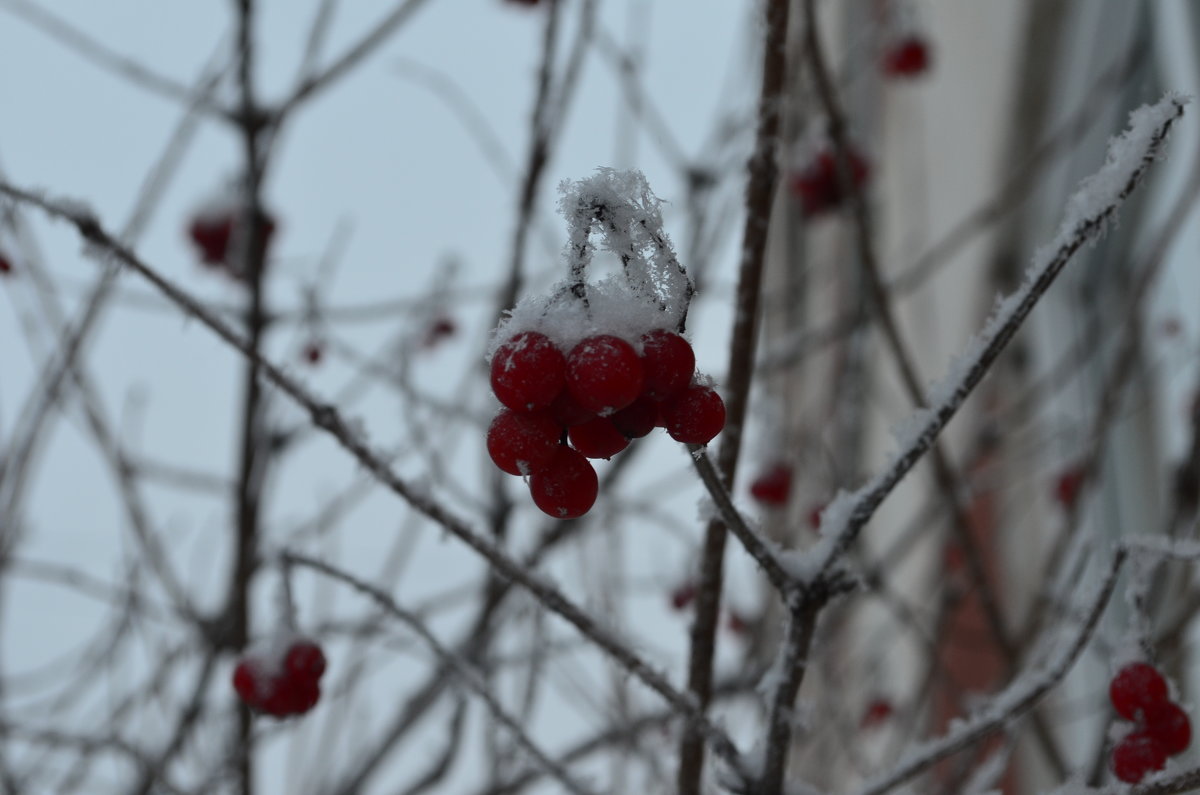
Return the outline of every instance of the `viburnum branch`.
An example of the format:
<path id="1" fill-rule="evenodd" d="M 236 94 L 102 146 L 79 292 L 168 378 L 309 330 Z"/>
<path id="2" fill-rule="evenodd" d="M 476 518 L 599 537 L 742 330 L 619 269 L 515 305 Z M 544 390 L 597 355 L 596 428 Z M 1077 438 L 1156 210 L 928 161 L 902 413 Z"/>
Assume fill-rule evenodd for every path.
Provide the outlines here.
<path id="1" fill-rule="evenodd" d="M 877 777 L 860 790 L 858 795 L 881 795 L 913 778 L 943 759 L 971 746 L 983 738 L 1001 729 L 1036 705 L 1039 700 L 1062 680 L 1077 660 L 1093 635 L 1115 588 L 1118 575 L 1130 552 L 1124 547 L 1118 545 L 1100 588 L 1087 607 L 1086 616 L 1070 644 L 1052 664 L 1045 665 L 1041 670 L 1028 672 L 991 700 L 989 707 L 980 711 L 975 717 L 956 723 L 950 732 L 913 750 L 896 768 Z"/>
<path id="2" fill-rule="evenodd" d="M 727 419 L 717 460 L 717 470 L 726 488 L 731 488 L 735 480 L 750 389 L 754 371 L 754 354 L 759 321 L 759 306 L 770 214 L 778 182 L 778 150 L 781 121 L 781 107 L 787 71 L 786 45 L 790 0 L 768 0 L 764 6 L 765 33 L 763 42 L 762 71 L 754 149 L 747 165 L 748 176 L 745 197 L 745 217 L 727 372 Z M 695 616 L 692 627 L 687 686 L 704 710 L 711 695 L 716 629 L 723 585 L 724 556 L 727 528 L 718 516 L 707 523 L 702 547 Z M 698 735 L 688 730 L 681 740 L 677 784 L 679 795 L 698 795 L 704 763 L 704 744 Z"/>
<path id="3" fill-rule="evenodd" d="M 778 685 L 770 695 L 770 706 L 762 777 L 754 791 L 769 795 L 774 795 L 782 790 L 792 735 L 794 702 L 808 666 L 808 660 L 820 605 L 809 603 L 791 613 L 785 638 L 780 647 L 776 673 L 780 678 Z"/>
<path id="4" fill-rule="evenodd" d="M 52 217 L 71 223 L 101 258 L 113 258 L 145 278 L 190 317 L 203 324 L 258 367 L 262 376 L 306 411 L 314 425 L 328 433 L 379 482 L 482 556 L 498 573 L 526 589 L 542 605 L 571 624 L 600 649 L 665 700 L 736 770 L 742 767 L 740 755 L 727 733 L 708 720 L 690 698 L 677 690 L 634 651 L 601 626 L 554 587 L 531 572 L 494 543 L 473 530 L 434 499 L 396 474 L 381 456 L 376 455 L 342 417 L 336 407 L 321 402 L 293 378 L 253 349 L 240 333 L 109 235 L 90 212 L 71 202 L 56 201 L 0 181 L 0 194 L 41 209 Z"/>
<path id="5" fill-rule="evenodd" d="M 1195 161 L 1186 183 L 1190 187 L 1180 195 L 1145 256 L 1134 270 L 1135 276 L 1125 295 L 1121 336 L 1110 367 L 1098 392 L 1100 401 L 1084 437 L 1089 440 L 1086 449 L 1075 461 L 1080 478 L 1076 498 L 1067 503 L 1063 531 L 1048 555 L 1043 570 L 1057 573 L 1081 525 L 1083 496 L 1098 476 L 1109 439 L 1108 433 L 1116 420 L 1127 386 L 1134 375 L 1137 356 L 1143 347 L 1142 329 L 1146 312 L 1146 298 L 1165 262 L 1172 245 L 1182 230 L 1200 196 L 1200 151 L 1195 151 Z M 1022 635 L 1033 635 L 1046 614 L 1049 602 L 1053 597 L 1052 579 L 1047 578 L 1047 587 L 1041 589 L 1029 611 Z M 1094 345 L 1094 337 L 1087 340 Z"/>
<path id="6" fill-rule="evenodd" d="M 1128 795 L 1175 795 L 1179 793 L 1186 793 L 1195 792 L 1200 786 L 1200 768 L 1194 768 L 1152 783 L 1133 786 L 1126 791 Z"/>
<path id="7" fill-rule="evenodd" d="M 286 566 L 293 565 L 311 569 L 341 582 L 369 597 L 388 613 L 403 623 L 424 641 L 443 664 L 452 669 L 461 681 L 480 698 L 495 720 L 511 733 L 515 742 L 544 770 L 570 792 L 576 795 L 586 795 L 592 791 L 578 782 L 557 762 L 549 758 L 527 734 L 516 719 L 511 716 L 489 691 L 488 684 L 472 666 L 441 643 L 416 615 L 402 607 L 386 593 L 349 573 L 318 560 L 292 552 L 285 552 L 282 557 Z"/>
<path id="8" fill-rule="evenodd" d="M 1140 184 L 1151 164 L 1157 159 L 1172 126 L 1181 117 L 1188 100 L 1172 93 L 1159 102 L 1135 113 L 1129 131 L 1112 142 L 1108 161 L 1068 202 L 1067 216 L 1052 243 L 1038 251 L 1025 279 L 1016 292 L 998 304 L 993 315 L 948 376 L 930 392 L 930 408 L 918 410 L 911 421 L 914 431 L 903 443 L 890 465 L 852 494 L 841 494 L 830 506 L 838 516 L 837 524 L 824 530 L 821 541 L 796 561 L 804 571 L 824 576 L 854 542 L 880 505 L 929 449 L 972 391 L 976 388 L 1073 255 L 1085 245 L 1096 240 L 1116 215 L 1119 207 Z M 1129 149 L 1136 149 L 1136 159 L 1129 156 Z"/>
<path id="9" fill-rule="evenodd" d="M 882 277 L 868 205 L 863 191 L 853 178 L 846 118 L 827 67 L 815 11 L 815 0 L 805 0 L 805 46 L 817 92 L 828 119 L 842 190 L 850 197 L 853 225 L 863 280 L 874 307 L 876 318 L 904 386 L 915 407 L 924 407 L 925 398 L 914 355 L 904 338 L 892 308 L 891 297 Z M 966 489 L 939 440 L 934 439 L 928 451 L 939 492 L 945 496 L 953 537 L 961 550 L 967 573 L 994 642 L 1010 668 L 1015 669 L 1019 663 L 1019 653 L 984 565 L 984 555 L 972 531 L 964 496 Z M 1035 715 L 1036 735 L 1049 763 L 1059 777 L 1066 776 L 1066 763 L 1051 732 L 1039 716 Z"/>
<path id="10" fill-rule="evenodd" d="M 722 482 L 711 460 L 701 445 L 688 445 L 695 467 L 714 502 L 722 519 L 743 545 L 747 552 L 761 567 L 769 580 L 781 594 L 785 595 L 794 588 L 795 582 L 781 566 L 768 541 L 748 525 L 734 504 L 728 490 Z"/>

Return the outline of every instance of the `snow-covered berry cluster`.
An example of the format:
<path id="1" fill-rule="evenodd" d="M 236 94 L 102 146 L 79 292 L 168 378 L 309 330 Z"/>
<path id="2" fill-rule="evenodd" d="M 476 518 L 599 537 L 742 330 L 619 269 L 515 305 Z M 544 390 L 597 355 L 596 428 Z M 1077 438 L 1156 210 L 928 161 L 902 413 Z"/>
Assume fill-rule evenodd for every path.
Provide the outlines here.
<path id="1" fill-rule="evenodd" d="M 242 266 L 236 261 L 238 254 L 237 247 L 243 234 L 241 223 L 245 214 L 238 200 L 231 198 L 222 198 L 213 201 L 194 215 L 188 227 L 188 236 L 195 245 L 202 264 L 241 280 L 245 277 L 238 269 Z M 264 212 L 260 219 L 261 233 L 253 259 L 265 263 L 268 245 L 276 229 L 276 220 L 268 213 Z"/>
<path id="2" fill-rule="evenodd" d="M 1160 672 L 1147 663 L 1138 662 L 1124 666 L 1111 681 L 1109 691 L 1110 699 L 1115 710 L 1121 717 L 1134 722 L 1136 729 L 1118 742 L 1112 751 L 1111 759 L 1114 775 L 1123 782 L 1139 783 L 1148 773 L 1164 769 L 1168 757 L 1182 753 L 1191 742 L 1190 720 L 1184 710 L 1170 699 L 1167 682 Z"/>
<path id="3" fill-rule="evenodd" d="M 600 169 L 595 177 L 564 186 L 560 207 L 570 226 L 568 253 L 571 277 L 554 288 L 548 296 L 529 296 L 521 301 L 495 331 L 490 366 L 492 391 L 503 406 L 487 431 L 487 449 L 494 463 L 504 472 L 526 477 L 535 504 L 548 515 L 564 519 L 580 517 L 593 506 L 599 483 L 589 459 L 610 458 L 659 426 L 678 442 L 706 444 L 722 430 L 725 420 L 724 402 L 704 377 L 696 372 L 694 350 L 681 333 L 693 289 L 664 232 L 657 202 L 640 173 Z M 595 284 L 586 282 L 584 275 L 594 251 L 590 236 L 595 230 L 620 263 L 620 272 Z"/>
<path id="4" fill-rule="evenodd" d="M 326 668 L 326 659 L 320 646 L 309 638 L 276 639 L 268 648 L 245 654 L 237 663 L 232 679 L 234 689 L 243 702 L 253 709 L 279 718 L 306 713 L 314 707 L 320 698 L 320 680 Z"/>

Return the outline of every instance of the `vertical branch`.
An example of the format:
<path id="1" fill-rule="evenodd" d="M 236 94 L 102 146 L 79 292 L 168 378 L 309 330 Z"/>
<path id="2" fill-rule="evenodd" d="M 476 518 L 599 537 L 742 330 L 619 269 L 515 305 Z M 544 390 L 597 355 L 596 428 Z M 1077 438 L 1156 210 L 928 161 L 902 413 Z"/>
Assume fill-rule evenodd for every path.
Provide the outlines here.
<path id="1" fill-rule="evenodd" d="M 253 83 L 254 47 L 253 36 L 254 0 L 235 0 L 237 17 L 236 56 L 240 103 L 236 116 L 243 146 L 242 205 L 232 242 L 234 261 L 249 293 L 244 319 L 248 349 L 261 354 L 267 324 L 264 303 L 264 215 L 261 209 L 261 186 L 264 167 L 262 142 L 265 129 L 255 96 Z M 263 484 L 268 459 L 263 426 L 264 402 L 257 355 L 244 360 L 244 378 L 234 528 L 234 559 L 226 617 L 228 622 L 226 643 L 233 648 L 242 648 L 249 642 L 251 622 L 250 588 L 257 565 Z M 252 714 L 246 705 L 238 704 L 236 741 L 237 777 L 242 795 L 253 795 Z"/>
<path id="2" fill-rule="evenodd" d="M 735 477 L 753 371 L 763 266 L 771 208 L 778 179 L 777 144 L 780 128 L 780 109 L 786 72 L 786 38 L 790 3 L 786 0 L 767 0 L 765 10 L 766 25 L 755 147 L 748 164 L 748 180 L 745 199 L 746 211 L 727 379 L 727 419 L 716 467 L 727 488 L 731 486 Z M 703 544 L 695 620 L 692 627 L 688 687 L 702 711 L 711 699 L 716 631 L 722 587 L 726 525 L 718 518 L 708 523 Z M 699 795 L 705 752 L 702 736 L 689 728 L 682 737 L 677 782 L 679 795 Z"/>

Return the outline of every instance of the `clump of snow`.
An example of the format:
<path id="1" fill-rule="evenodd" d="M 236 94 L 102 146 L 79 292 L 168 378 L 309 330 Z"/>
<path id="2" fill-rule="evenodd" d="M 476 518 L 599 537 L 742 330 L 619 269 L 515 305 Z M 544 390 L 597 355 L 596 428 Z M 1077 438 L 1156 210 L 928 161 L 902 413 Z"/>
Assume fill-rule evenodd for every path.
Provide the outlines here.
<path id="1" fill-rule="evenodd" d="M 803 549 L 793 549 L 780 551 L 777 556 L 779 562 L 783 569 L 799 584 L 807 584 L 813 581 L 834 557 L 838 541 L 846 529 L 861 490 L 853 493 L 842 489 L 821 509 L 818 541 Z"/>
<path id="2" fill-rule="evenodd" d="M 1160 148 L 1153 145 L 1155 136 L 1159 135 L 1161 128 L 1190 102 L 1190 98 L 1177 92 L 1169 92 L 1154 105 L 1144 105 L 1130 113 L 1128 130 L 1109 141 L 1105 166 L 1091 176 L 1083 180 L 1066 204 L 1063 220 L 1055 237 L 1046 247 L 1053 251 L 1060 247 L 1074 235 L 1079 227 L 1117 202 L 1139 168 L 1161 156 Z"/>
<path id="3" fill-rule="evenodd" d="M 564 181 L 560 186 L 559 210 L 568 223 L 568 243 L 563 253 L 568 274 L 546 294 L 524 296 L 495 329 L 487 354 L 489 361 L 496 349 L 523 330 L 544 333 L 566 352 L 586 337 L 603 333 L 622 337 L 640 351 L 640 338 L 649 331 L 660 329 L 677 330 L 685 317 L 693 291 L 692 282 L 679 262 L 663 227 L 659 199 L 653 194 L 641 172 L 601 168 L 591 177 L 574 182 Z M 587 281 L 587 268 L 597 247 L 592 238 L 598 236 L 601 249 L 614 254 L 622 264 L 621 272 L 594 282 Z"/>

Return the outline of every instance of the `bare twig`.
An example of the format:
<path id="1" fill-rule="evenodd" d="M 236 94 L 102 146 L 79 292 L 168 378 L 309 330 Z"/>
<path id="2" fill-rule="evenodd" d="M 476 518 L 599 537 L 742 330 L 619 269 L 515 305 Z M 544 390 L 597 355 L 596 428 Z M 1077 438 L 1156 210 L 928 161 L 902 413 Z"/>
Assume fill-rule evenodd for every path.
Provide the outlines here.
<path id="1" fill-rule="evenodd" d="M 389 595 L 354 576 L 321 561 L 294 553 L 285 553 L 284 560 L 289 564 L 308 568 L 340 581 L 371 598 L 388 613 L 403 623 L 423 640 L 443 664 L 454 670 L 457 676 L 485 705 L 495 720 L 508 730 L 517 744 L 522 748 L 550 775 L 574 795 L 586 795 L 590 790 L 586 788 L 556 762 L 550 759 L 526 733 L 518 721 L 507 712 L 491 693 L 486 683 L 477 671 L 438 641 L 419 618 L 396 603 Z"/>

